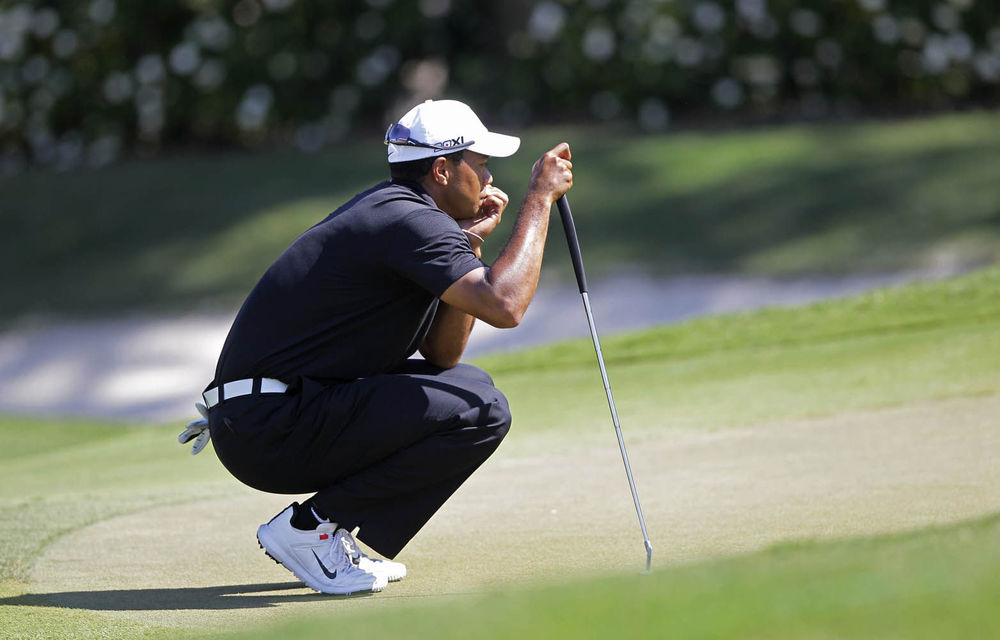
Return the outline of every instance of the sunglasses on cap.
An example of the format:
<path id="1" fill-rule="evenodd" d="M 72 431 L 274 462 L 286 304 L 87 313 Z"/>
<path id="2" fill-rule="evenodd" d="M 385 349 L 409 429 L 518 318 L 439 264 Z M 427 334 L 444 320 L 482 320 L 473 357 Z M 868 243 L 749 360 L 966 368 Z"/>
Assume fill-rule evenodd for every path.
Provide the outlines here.
<path id="1" fill-rule="evenodd" d="M 386 145 L 392 144 L 395 145 L 427 148 L 444 151 L 458 151 L 469 147 L 476 142 L 473 140 L 465 141 L 463 136 L 451 140 L 447 140 L 440 143 L 428 143 L 416 140 L 410 137 L 411 133 L 410 129 L 404 125 L 397 123 L 389 126 L 386 133 L 384 141 Z"/>

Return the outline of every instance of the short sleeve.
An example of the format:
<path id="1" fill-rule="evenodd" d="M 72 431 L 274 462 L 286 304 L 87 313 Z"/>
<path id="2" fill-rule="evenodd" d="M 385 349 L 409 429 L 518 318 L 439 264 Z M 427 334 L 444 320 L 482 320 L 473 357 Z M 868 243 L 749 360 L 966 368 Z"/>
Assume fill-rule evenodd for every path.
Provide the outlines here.
<path id="1" fill-rule="evenodd" d="M 437 297 L 455 282 L 470 271 L 486 265 L 473 252 L 464 234 L 454 219 L 443 212 L 432 208 L 422 208 L 406 215 L 394 225 L 392 239 L 389 245 L 388 264 L 397 274 L 414 282 Z"/>

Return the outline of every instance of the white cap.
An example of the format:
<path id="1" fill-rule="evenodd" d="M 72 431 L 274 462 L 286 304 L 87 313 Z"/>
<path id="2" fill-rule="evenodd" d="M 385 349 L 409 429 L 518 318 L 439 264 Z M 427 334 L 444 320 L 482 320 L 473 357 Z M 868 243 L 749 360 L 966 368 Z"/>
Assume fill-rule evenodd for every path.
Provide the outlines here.
<path id="1" fill-rule="evenodd" d="M 518 137 L 490 132 L 467 104 L 453 100 L 427 100 L 408 111 L 395 125 L 390 126 L 385 141 L 388 146 L 388 163 L 394 163 L 410 161 L 440 155 L 445 155 L 461 149 L 467 149 L 487 156 L 506 157 L 516 152 L 520 144 Z"/>

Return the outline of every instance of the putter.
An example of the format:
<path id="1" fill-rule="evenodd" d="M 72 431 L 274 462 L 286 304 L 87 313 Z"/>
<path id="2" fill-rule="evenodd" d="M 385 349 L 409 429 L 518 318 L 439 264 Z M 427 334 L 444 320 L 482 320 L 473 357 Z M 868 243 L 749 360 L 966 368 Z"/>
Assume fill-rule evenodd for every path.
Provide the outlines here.
<path id="1" fill-rule="evenodd" d="M 556 200 L 565 231 L 576 277 L 583 302 L 607 398 L 623 461 L 644 541 L 646 553 L 646 572 L 650 572 L 652 548 L 646 528 L 617 414 L 589 299 L 584 269 L 577 235 L 568 200 L 565 195 Z"/>

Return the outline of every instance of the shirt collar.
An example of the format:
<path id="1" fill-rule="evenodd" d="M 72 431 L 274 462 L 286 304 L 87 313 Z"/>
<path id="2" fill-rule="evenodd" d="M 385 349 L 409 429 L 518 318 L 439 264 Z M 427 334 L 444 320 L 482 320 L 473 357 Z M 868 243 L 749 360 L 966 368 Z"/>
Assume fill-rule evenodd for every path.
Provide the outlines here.
<path id="1" fill-rule="evenodd" d="M 419 182 L 402 179 L 389 179 L 388 184 L 405 188 L 414 192 L 423 199 L 434 206 L 437 206 L 433 199 L 423 186 Z"/>

